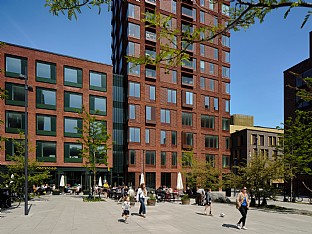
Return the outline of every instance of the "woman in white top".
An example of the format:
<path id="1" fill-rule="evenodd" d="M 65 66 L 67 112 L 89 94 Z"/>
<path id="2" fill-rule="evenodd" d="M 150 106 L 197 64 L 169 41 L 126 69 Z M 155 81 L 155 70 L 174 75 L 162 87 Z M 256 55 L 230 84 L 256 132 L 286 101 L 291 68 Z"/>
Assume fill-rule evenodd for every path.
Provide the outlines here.
<path id="1" fill-rule="evenodd" d="M 139 215 L 142 215 L 144 218 L 146 214 L 145 200 L 146 195 L 147 197 L 147 193 L 146 188 L 144 183 L 142 183 L 138 189 L 137 193 L 137 197 L 136 198 L 138 202 L 139 200 L 140 204 Z"/>

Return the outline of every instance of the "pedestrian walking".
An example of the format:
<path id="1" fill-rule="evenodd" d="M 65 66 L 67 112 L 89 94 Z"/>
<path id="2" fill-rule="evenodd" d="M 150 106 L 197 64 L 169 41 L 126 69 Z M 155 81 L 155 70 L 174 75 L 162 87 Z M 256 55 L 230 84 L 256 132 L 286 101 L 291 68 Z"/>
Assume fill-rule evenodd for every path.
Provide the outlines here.
<path id="1" fill-rule="evenodd" d="M 146 188 L 144 183 L 142 183 L 138 189 L 137 194 L 137 198 L 136 196 L 137 201 L 139 201 L 140 202 L 139 215 L 143 216 L 145 219 L 146 215 L 145 198 L 147 195 L 147 193 Z"/>
<path id="2" fill-rule="evenodd" d="M 122 217 L 124 217 L 124 221 L 127 225 L 128 224 L 127 220 L 129 216 L 130 212 L 130 208 L 131 208 L 130 204 L 130 200 L 128 196 L 127 195 L 124 199 L 124 201 L 122 205 Z"/>
<path id="3" fill-rule="evenodd" d="M 236 208 L 239 209 L 240 212 L 242 216 L 238 223 L 237 222 L 237 227 L 238 229 L 242 229 L 247 230 L 246 226 L 245 225 L 246 221 L 247 213 L 250 203 L 250 201 L 249 196 L 247 192 L 247 188 L 245 187 L 243 187 L 243 188 L 239 194 L 237 195 L 236 202 Z M 241 225 L 242 222 L 242 227 Z"/>
<path id="4" fill-rule="evenodd" d="M 207 215 L 207 212 L 206 211 L 208 207 L 210 208 L 209 215 L 212 215 L 211 210 L 211 200 L 212 202 L 211 194 L 211 190 L 209 187 L 207 190 L 206 188 L 205 195 L 205 203 L 204 214 Z"/>

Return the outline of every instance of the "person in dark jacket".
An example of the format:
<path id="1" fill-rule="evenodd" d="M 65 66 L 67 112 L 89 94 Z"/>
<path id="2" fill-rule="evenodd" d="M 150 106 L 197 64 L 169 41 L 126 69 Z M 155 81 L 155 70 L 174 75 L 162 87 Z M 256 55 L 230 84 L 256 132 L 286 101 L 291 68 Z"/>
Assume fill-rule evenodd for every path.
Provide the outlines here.
<path id="1" fill-rule="evenodd" d="M 205 203 L 204 214 L 207 215 L 207 212 L 206 211 L 208 207 L 210 207 L 210 211 L 209 213 L 211 216 L 211 200 L 212 202 L 211 194 L 211 190 L 209 187 L 207 190 L 206 188 L 205 195 Z"/>

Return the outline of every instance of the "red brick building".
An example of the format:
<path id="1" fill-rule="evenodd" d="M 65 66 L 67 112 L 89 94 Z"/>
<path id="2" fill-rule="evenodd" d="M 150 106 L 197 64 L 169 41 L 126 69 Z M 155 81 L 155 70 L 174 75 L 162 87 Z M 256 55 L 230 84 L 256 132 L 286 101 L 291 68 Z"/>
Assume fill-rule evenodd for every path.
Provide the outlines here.
<path id="1" fill-rule="evenodd" d="M 228 18 L 227 11 L 229 6 L 220 1 L 213 3 L 207 0 L 195 1 L 184 1 L 129 0 L 125 1 L 112 1 L 112 38 L 112 58 L 114 74 L 118 74 L 123 76 L 119 87 L 126 96 L 118 105 L 114 103 L 114 108 L 123 109 L 127 115 L 118 120 L 114 119 L 114 137 L 119 137 L 121 141 L 115 142 L 114 159 L 114 175 L 113 180 L 119 183 L 126 182 L 138 187 L 141 173 L 145 174 L 145 181 L 148 187 L 157 187 L 161 185 L 176 187 L 177 175 L 182 169 L 182 161 L 185 161 L 184 152 L 191 149 L 197 159 L 213 161 L 216 168 L 223 172 L 229 170 L 230 162 L 230 134 L 229 130 L 230 120 L 230 59 L 229 34 L 221 35 L 210 41 L 204 41 L 189 47 L 190 61 L 167 72 L 162 62 L 156 66 L 147 65 L 135 66 L 128 64 L 125 56 L 139 56 L 148 55 L 152 57 L 160 51 L 160 43 L 167 43 L 163 40 L 158 40 L 160 29 L 156 27 L 147 27 L 143 20 L 146 12 L 155 12 L 160 13 L 164 16 L 172 16 L 170 23 L 173 29 L 190 29 L 201 26 L 207 26 L 224 25 Z M 179 48 L 183 46 L 178 35 L 176 39 Z"/>
<path id="2" fill-rule="evenodd" d="M 60 176 L 65 175 L 66 184 L 82 184 L 84 188 L 89 186 L 89 174 L 83 166 L 83 160 L 79 154 L 79 150 L 83 147 L 77 141 L 79 134 L 76 127 L 81 127 L 82 121 L 78 113 L 83 106 L 91 112 L 98 110 L 97 118 L 107 124 L 107 132 L 112 135 L 112 67 L 108 65 L 24 47 L 6 43 L 0 47 L 0 67 L 2 71 L 0 75 L 0 87 L 7 91 L 8 99 L 0 101 L 0 119 L 4 121 L 0 126 L 0 134 L 5 137 L 16 139 L 20 138 L 18 132 L 25 130 L 25 81 L 18 78 L 21 74 L 28 77 L 28 85 L 32 87 L 32 92 L 28 90 L 28 128 L 29 150 L 29 158 L 42 162 L 42 165 L 53 169 L 51 183 L 59 184 Z M 10 163 L 8 156 L 14 154 L 14 142 L 10 140 L 5 143 L 0 151 L 0 159 L 2 166 Z M 98 175 L 111 181 L 111 171 L 109 171 L 113 164 L 112 151 L 108 151 L 108 166 L 100 166 Z"/>

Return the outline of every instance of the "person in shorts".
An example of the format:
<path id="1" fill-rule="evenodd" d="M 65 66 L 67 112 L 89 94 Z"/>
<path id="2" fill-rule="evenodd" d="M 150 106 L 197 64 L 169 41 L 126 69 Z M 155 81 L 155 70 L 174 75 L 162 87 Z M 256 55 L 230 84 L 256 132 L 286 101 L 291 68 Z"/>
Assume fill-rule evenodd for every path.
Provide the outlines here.
<path id="1" fill-rule="evenodd" d="M 129 217 L 130 213 L 130 200 L 128 196 L 125 196 L 124 201 L 122 205 L 122 217 L 124 217 L 124 221 L 127 225 L 128 224 L 127 219 Z"/>

